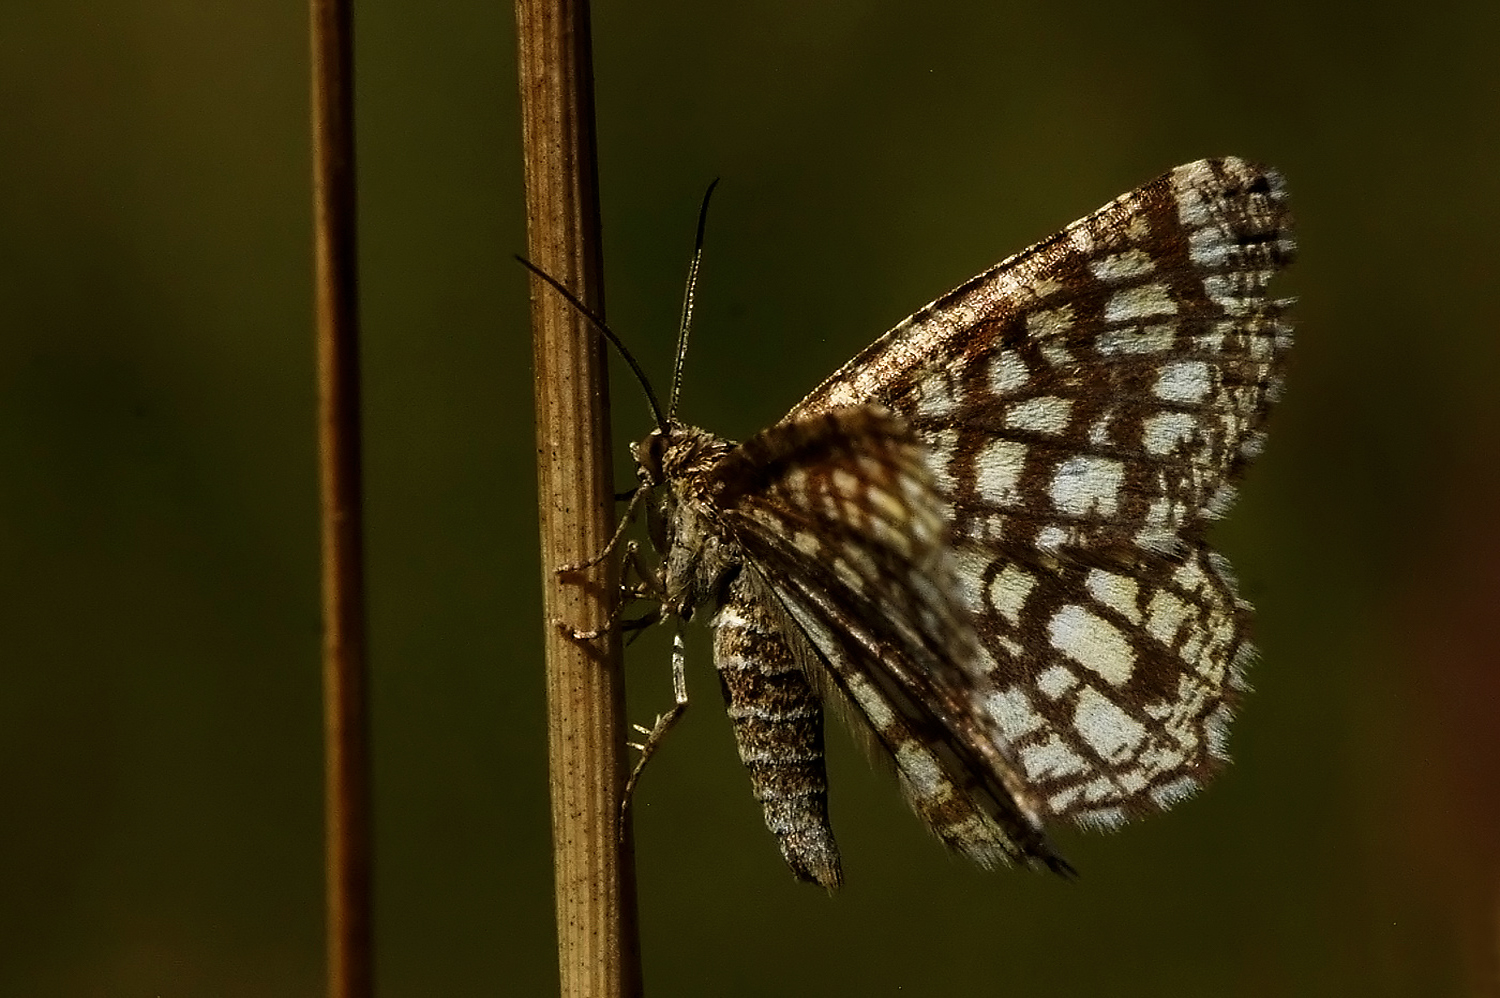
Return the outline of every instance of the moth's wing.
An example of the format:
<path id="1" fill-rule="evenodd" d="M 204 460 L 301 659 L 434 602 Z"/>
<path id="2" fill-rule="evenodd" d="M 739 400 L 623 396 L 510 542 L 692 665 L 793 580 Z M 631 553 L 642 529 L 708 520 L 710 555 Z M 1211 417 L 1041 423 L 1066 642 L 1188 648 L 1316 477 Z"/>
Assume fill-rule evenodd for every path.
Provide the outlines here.
<path id="1" fill-rule="evenodd" d="M 1282 177 L 1234 158 L 1181 166 L 961 286 L 898 325 L 807 397 L 787 418 L 794 421 L 849 405 L 878 403 L 907 418 L 927 447 L 958 561 L 960 585 L 980 636 L 979 681 L 971 694 L 995 719 L 1042 811 L 1103 825 L 1167 805 L 1200 785 L 1223 756 L 1223 734 L 1249 656 L 1248 607 L 1236 597 L 1226 563 L 1203 541 L 1207 525 L 1233 502 L 1232 483 L 1262 446 L 1266 413 L 1280 390 L 1290 334 L 1281 303 L 1266 296 L 1267 282 L 1295 253 Z"/>
<path id="2" fill-rule="evenodd" d="M 713 504 L 744 553 L 746 567 L 782 607 L 785 633 L 814 649 L 821 682 L 891 756 L 913 808 L 943 840 L 985 865 L 1012 859 L 1034 860 L 1064 870 L 1041 831 L 1039 804 L 1030 793 L 990 714 L 976 710 L 968 692 L 973 682 L 956 677 L 952 661 L 976 661 L 978 644 L 969 611 L 961 602 L 952 551 L 947 544 L 947 521 L 923 447 L 905 421 L 879 407 L 860 407 L 773 426 L 730 452 L 715 470 Z"/>
<path id="3" fill-rule="evenodd" d="M 714 657 L 739 753 L 749 773 L 755 797 L 790 869 L 797 877 L 833 891 L 842 884 L 840 856 L 828 818 L 822 707 L 811 682 L 810 654 L 787 625 L 778 603 L 754 573 L 743 571 L 728 582 L 721 604 L 713 619 Z"/>

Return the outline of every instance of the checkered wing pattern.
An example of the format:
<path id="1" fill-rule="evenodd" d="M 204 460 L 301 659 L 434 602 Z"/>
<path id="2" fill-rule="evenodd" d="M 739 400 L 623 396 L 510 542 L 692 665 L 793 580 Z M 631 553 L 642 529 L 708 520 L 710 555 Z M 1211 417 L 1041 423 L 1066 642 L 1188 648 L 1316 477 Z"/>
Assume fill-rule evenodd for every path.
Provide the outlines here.
<path id="1" fill-rule="evenodd" d="M 842 706 L 894 761 L 903 789 L 920 815 L 943 840 L 987 866 L 1004 859 L 1030 858 L 1064 869 L 1042 834 L 1039 806 L 1012 759 L 996 717 L 971 707 L 971 685 L 950 663 L 976 660 L 983 655 L 948 541 L 949 525 L 924 446 L 906 421 L 879 406 L 836 409 L 773 427 L 739 446 L 717 467 L 710 499 L 770 610 L 765 631 L 804 649 L 792 657 L 820 665 L 806 671 L 823 683 L 823 696 Z M 824 822 L 803 821 L 803 829 L 820 830 Z"/>
<path id="2" fill-rule="evenodd" d="M 873 459 L 858 449 L 818 470 L 792 462 L 778 484 L 736 509 L 747 554 L 828 663 L 836 683 L 894 756 L 919 812 L 942 837 L 976 857 L 1049 856 L 1037 830 L 1050 815 L 1105 826 L 1169 804 L 1199 787 L 1224 757 L 1224 733 L 1248 657 L 1248 606 L 1237 597 L 1225 561 L 1204 543 L 1205 528 L 1233 502 L 1233 482 L 1261 447 L 1267 410 L 1279 391 L 1291 332 L 1266 283 L 1295 253 L 1280 175 L 1235 158 L 1182 166 L 966 283 L 900 324 L 829 379 L 761 439 L 767 450 L 850 419 L 877 420 L 875 405 L 897 416 L 883 436 L 895 448 L 903 425 L 920 441 L 926 472 L 902 471 L 893 490 L 850 472 Z M 866 548 L 849 523 L 883 504 L 876 492 L 902 508 Z M 914 459 L 905 450 L 889 467 L 907 468 Z"/>

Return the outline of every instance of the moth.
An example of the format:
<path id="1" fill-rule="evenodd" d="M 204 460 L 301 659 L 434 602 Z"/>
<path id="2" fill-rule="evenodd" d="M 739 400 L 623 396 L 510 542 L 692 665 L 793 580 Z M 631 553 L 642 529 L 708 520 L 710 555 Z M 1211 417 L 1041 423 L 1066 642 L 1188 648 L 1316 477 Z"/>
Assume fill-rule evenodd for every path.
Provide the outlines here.
<path id="1" fill-rule="evenodd" d="M 631 505 L 647 504 L 657 564 L 640 568 L 638 594 L 658 601 L 652 619 L 710 615 L 714 656 L 742 761 L 786 862 L 796 877 L 835 890 L 843 876 L 829 817 L 822 720 L 828 706 L 893 766 L 907 801 L 941 842 L 985 867 L 1011 862 L 1069 872 L 1046 834 L 1051 822 L 1108 827 L 1167 807 L 1198 790 L 1226 761 L 1225 737 L 1251 655 L 1248 605 L 1239 598 L 1227 561 L 1205 543 L 1205 530 L 1232 505 L 1235 481 L 1262 447 L 1268 410 L 1281 391 L 1291 335 L 1284 302 L 1267 297 L 1267 283 L 1296 253 L 1283 178 L 1272 170 L 1229 157 L 1180 166 L 959 286 L 894 327 L 805 397 L 778 423 L 738 444 L 677 420 L 674 406 L 703 235 L 693 258 L 671 405 L 633 451 L 640 483 Z M 644 742 L 642 763 L 686 704 L 680 631 L 672 659 L 678 702 Z"/>

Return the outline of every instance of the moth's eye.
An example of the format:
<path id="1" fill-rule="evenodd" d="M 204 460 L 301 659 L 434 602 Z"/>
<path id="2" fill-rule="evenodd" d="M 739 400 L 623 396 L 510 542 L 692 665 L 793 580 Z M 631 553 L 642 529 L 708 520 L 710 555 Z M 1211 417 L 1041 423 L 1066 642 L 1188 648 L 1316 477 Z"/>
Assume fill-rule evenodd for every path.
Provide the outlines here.
<path id="1" fill-rule="evenodd" d="M 662 461 L 666 446 L 666 439 L 660 431 L 653 431 L 649 436 L 633 449 L 638 465 L 638 474 L 645 483 L 652 485 L 662 484 L 663 478 Z"/>

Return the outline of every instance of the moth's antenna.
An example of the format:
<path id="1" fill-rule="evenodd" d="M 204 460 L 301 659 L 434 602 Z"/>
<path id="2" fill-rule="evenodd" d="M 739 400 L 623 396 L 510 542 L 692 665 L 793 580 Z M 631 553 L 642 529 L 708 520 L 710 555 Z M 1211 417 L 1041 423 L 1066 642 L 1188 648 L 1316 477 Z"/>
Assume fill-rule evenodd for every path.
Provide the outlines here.
<path id="1" fill-rule="evenodd" d="M 663 415 L 659 402 L 642 368 L 620 339 L 607 325 L 603 319 L 585 305 L 570 291 L 559 282 L 523 257 L 516 255 L 518 262 L 557 291 L 578 311 L 593 323 L 607 340 L 622 356 L 644 390 L 658 428 L 665 434 L 667 427 L 667 422 Z M 700 222 L 700 244 L 701 240 L 701 226 Z"/>
<path id="2" fill-rule="evenodd" d="M 691 261 L 686 286 L 673 375 L 671 394 L 669 399 L 668 418 L 674 418 L 679 398 L 682 375 L 693 309 L 695 289 L 703 250 L 707 214 L 711 197 L 719 179 L 715 178 L 708 186 L 701 203 L 696 235 L 694 252 Z"/>

